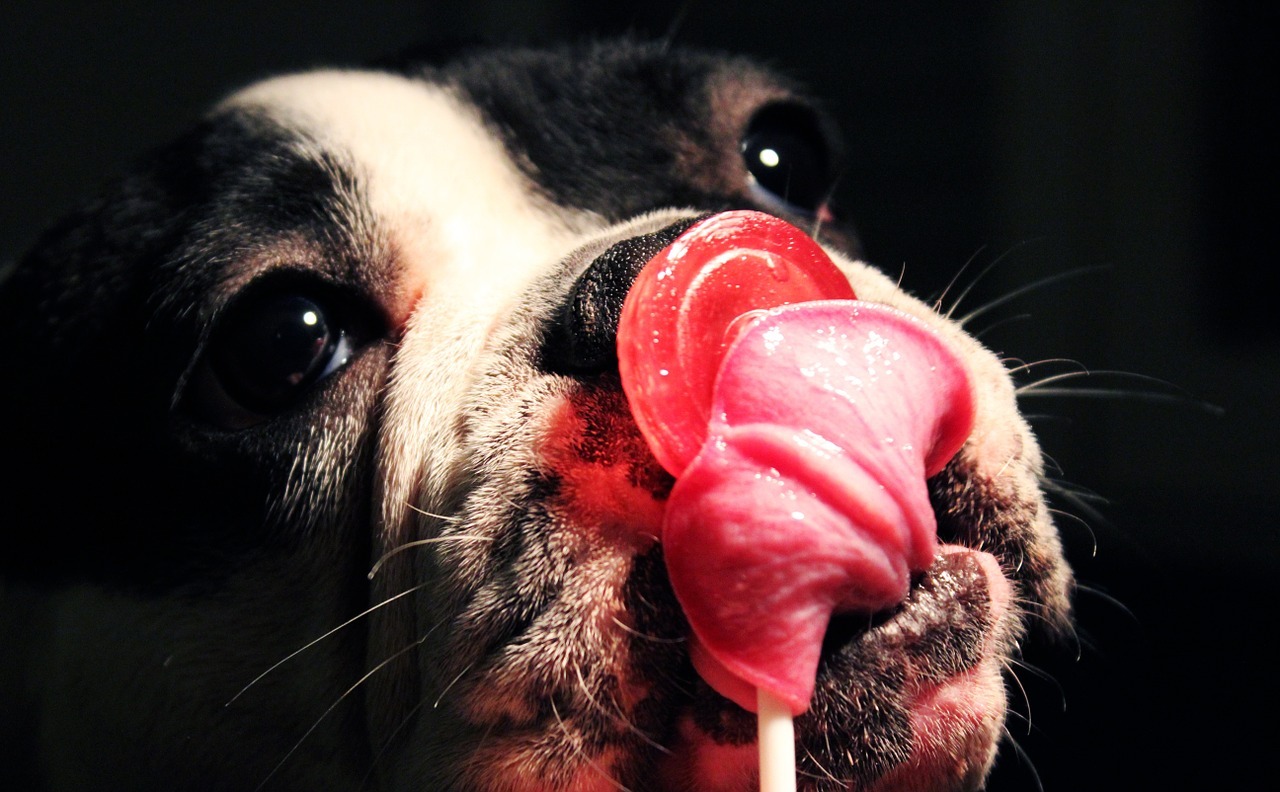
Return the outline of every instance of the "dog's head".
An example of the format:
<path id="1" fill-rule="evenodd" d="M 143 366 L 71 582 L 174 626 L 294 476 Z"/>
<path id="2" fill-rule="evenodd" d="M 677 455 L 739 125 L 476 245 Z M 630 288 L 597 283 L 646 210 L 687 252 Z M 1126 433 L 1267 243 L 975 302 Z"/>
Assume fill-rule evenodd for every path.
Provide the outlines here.
<path id="1" fill-rule="evenodd" d="M 951 323 L 864 263 L 826 203 L 840 160 L 830 123 L 796 87 L 745 60 L 613 42 L 558 52 L 474 50 L 442 64 L 283 76 L 243 90 L 52 231 L 5 278 L 0 313 L 11 343 L 3 415 L 6 445 L 24 469 L 6 483 L 5 622 L 16 637 L 5 675 L 20 681 L 11 698 L 30 772 L 54 788 L 348 788 L 504 790 L 751 789 L 755 774 L 754 717 L 715 693 L 691 668 L 686 621 L 667 580 L 658 535 L 671 478 L 653 459 L 626 408 L 613 351 L 618 308 L 639 265 L 702 215 L 732 208 L 761 208 L 813 232 L 865 298 L 917 315 L 961 350 L 976 389 L 976 425 L 959 455 L 927 484 L 946 549 L 893 612 L 835 620 L 828 632 L 811 709 L 797 721 L 801 787 L 817 789 L 970 789 L 982 784 L 1001 733 L 1005 707 L 1002 670 L 1028 619 L 1062 625 L 1070 581 L 1039 486 L 1040 458 L 1001 363 Z"/>

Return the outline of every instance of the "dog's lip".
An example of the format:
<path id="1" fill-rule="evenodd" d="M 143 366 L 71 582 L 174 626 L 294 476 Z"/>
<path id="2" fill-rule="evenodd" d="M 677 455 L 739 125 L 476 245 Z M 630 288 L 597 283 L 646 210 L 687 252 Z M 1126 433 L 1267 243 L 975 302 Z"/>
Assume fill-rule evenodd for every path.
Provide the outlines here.
<path id="1" fill-rule="evenodd" d="M 956 557 L 965 556 L 972 559 L 983 573 L 981 581 L 990 600 L 994 618 L 993 623 L 1007 611 L 1012 595 L 1010 584 L 997 558 L 988 552 L 953 543 L 943 543 L 938 545 L 934 560 L 930 567 L 915 577 L 912 584 L 913 593 L 927 582 L 954 575 L 950 563 Z M 911 595 L 903 603 L 890 610 L 870 615 L 844 614 L 837 619 L 861 619 L 866 627 L 860 632 L 872 632 L 889 628 L 910 615 L 915 599 Z"/>
<path id="2" fill-rule="evenodd" d="M 941 779 L 961 779 L 970 784 L 984 776 L 994 755 L 994 737 L 1003 721 L 1006 704 L 1002 676 L 1003 662 L 999 644 L 1005 634 L 1003 627 L 1013 602 L 1013 588 L 995 555 L 950 544 L 942 548 L 942 553 L 966 553 L 984 574 L 991 620 L 982 636 L 978 661 L 970 667 L 939 680 L 921 680 L 907 701 L 912 742 L 910 755 L 904 763 L 892 769 L 871 788 L 877 792 L 932 787 Z"/>
<path id="3" fill-rule="evenodd" d="M 967 554 L 979 564 L 984 573 L 992 608 L 996 616 L 1002 616 L 1008 608 L 1012 598 L 1012 588 L 997 558 L 992 553 L 957 544 L 940 544 L 937 557 L 942 557 L 957 554 Z"/>
<path id="4" fill-rule="evenodd" d="M 952 592 L 946 597 L 949 601 L 964 598 L 981 602 L 986 611 L 977 653 L 980 660 L 998 655 L 998 640 L 1013 599 L 1013 588 L 997 557 L 988 552 L 956 544 L 944 544 L 939 546 L 933 565 L 915 580 L 907 600 L 892 611 L 873 615 L 862 630 L 841 640 L 828 640 L 823 656 L 831 656 L 862 636 L 877 637 L 896 635 L 908 643 L 911 637 L 939 629 L 950 631 L 953 627 L 949 621 L 954 614 L 950 611 L 931 611 L 926 604 L 921 604 L 920 593 L 929 588 Z M 945 686 L 967 673 L 971 668 L 940 677 L 924 668 L 917 668 L 907 683 L 917 690 L 914 698 L 927 697 L 929 689 Z"/>

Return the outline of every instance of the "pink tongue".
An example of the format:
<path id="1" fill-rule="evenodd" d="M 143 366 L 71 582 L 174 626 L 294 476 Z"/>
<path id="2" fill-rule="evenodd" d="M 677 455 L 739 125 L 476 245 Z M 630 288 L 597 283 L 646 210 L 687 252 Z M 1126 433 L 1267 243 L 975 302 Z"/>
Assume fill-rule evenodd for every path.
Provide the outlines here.
<path id="1" fill-rule="evenodd" d="M 914 318 L 885 306 L 847 299 L 800 302 L 727 322 L 746 326 L 718 360 L 708 415 L 691 420 L 680 400 L 650 385 L 655 367 L 675 381 L 707 379 L 682 375 L 679 367 L 704 364 L 686 354 L 656 361 L 645 359 L 646 343 L 657 336 L 671 306 L 630 304 L 647 280 L 671 278 L 670 247 L 649 263 L 629 295 L 619 332 L 620 366 L 629 401 L 650 445 L 677 478 L 666 509 L 662 540 L 671 583 L 692 627 L 691 653 L 695 667 L 714 689 L 749 710 L 755 710 L 757 687 L 770 691 L 797 714 L 807 709 L 814 686 L 823 638 L 833 612 L 875 613 L 905 598 L 911 573 L 926 569 L 934 559 L 937 531 L 924 482 L 942 468 L 963 442 L 972 424 L 971 388 L 961 362 L 936 335 Z M 716 237 L 710 250 L 699 230 L 725 214 L 690 228 L 672 247 L 703 249 L 685 268 L 716 261 L 723 294 L 703 287 L 696 297 L 703 303 L 740 301 L 741 284 L 726 277 L 715 248 L 742 250 L 742 239 Z M 791 237 L 800 233 L 778 219 L 752 213 L 753 229 L 768 228 Z M 835 265 L 806 248 L 806 270 Z M 719 339 L 730 328 L 697 328 L 706 338 Z M 688 312 L 687 294 L 672 293 L 669 302 Z M 670 425 L 682 426 L 677 442 L 670 439 Z M 756 266 L 740 273 L 746 278 L 761 277 Z M 665 433 L 647 428 L 669 420 Z M 770 307 L 746 304 L 740 311 Z"/>
<path id="2" fill-rule="evenodd" d="M 905 599 L 911 573 L 928 568 L 934 558 L 936 527 L 924 480 L 944 465 L 967 434 L 971 411 L 968 382 L 956 358 L 920 322 L 885 306 L 857 301 L 824 301 L 798 304 L 770 312 L 732 346 L 719 371 L 707 441 L 677 481 L 667 507 L 662 541 L 670 577 L 696 636 L 695 666 L 714 688 L 745 707 L 754 708 L 757 687 L 771 691 L 797 714 L 807 708 L 814 684 L 823 637 L 833 612 L 875 613 Z"/>

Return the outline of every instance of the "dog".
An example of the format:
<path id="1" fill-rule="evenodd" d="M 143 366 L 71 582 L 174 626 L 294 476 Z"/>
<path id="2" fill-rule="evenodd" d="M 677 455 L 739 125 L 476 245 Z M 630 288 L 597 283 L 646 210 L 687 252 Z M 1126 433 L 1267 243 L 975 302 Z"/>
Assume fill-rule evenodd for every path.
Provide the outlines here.
<path id="1" fill-rule="evenodd" d="M 953 548 L 914 580 L 907 602 L 885 614 L 836 617 L 828 630 L 811 707 L 796 720 L 799 787 L 806 790 L 969 790 L 983 787 L 1004 732 L 1004 671 L 1028 628 L 1068 631 L 1072 580 L 1041 488 L 1042 460 L 1003 364 L 950 320 L 862 260 L 854 234 L 827 202 L 842 163 L 837 131 L 804 89 L 747 59 L 624 39 L 541 50 L 471 47 L 364 68 L 276 76 L 238 91 L 49 231 L 4 274 L 0 313 L 7 340 L 4 445 L 16 471 L 3 484 L 6 550 L 0 557 L 4 771 L 13 789 L 751 790 L 757 783 L 754 716 L 714 692 L 689 663 L 686 620 L 667 580 L 658 535 L 672 477 L 656 463 L 627 408 L 614 355 L 618 305 L 639 266 L 697 219 L 727 209 L 756 208 L 804 228 L 829 251 L 860 297 L 915 315 L 960 351 L 974 383 L 976 425 L 959 454 L 927 483 L 942 542 Z"/>

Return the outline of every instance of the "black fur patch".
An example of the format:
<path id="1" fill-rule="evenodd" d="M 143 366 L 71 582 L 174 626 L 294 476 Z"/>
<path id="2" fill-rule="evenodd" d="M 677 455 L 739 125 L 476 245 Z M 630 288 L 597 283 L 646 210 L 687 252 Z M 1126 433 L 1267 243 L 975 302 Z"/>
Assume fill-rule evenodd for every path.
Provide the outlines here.
<path id="1" fill-rule="evenodd" d="M 356 180 L 341 162 L 302 153 L 305 142 L 264 118 L 239 111 L 216 116 L 143 159 L 135 170 L 43 236 L 0 289 L 0 313 L 11 333 L 26 341 L 10 351 L 6 364 L 11 380 L 26 385 L 0 391 L 0 413 L 8 453 L 27 462 L 0 485 L 12 531 L 0 568 L 5 575 L 45 580 L 85 578 L 136 588 L 186 587 L 229 571 L 245 553 L 264 550 L 264 529 L 285 485 L 307 426 L 285 422 L 262 431 L 223 437 L 191 423 L 180 410 L 179 388 L 220 306 L 234 293 L 226 281 L 254 276 L 250 269 L 294 269 L 362 294 L 378 290 L 388 277 L 354 228 L 361 224 Z M 371 417 L 365 388 L 332 388 L 331 400 Z M 359 432 L 348 438 L 345 464 L 354 472 L 362 470 Z M 353 370 L 357 377 L 379 379 L 382 366 L 370 360 Z M 245 258 L 280 246 L 253 266 Z M 349 227 L 335 226 L 333 218 L 350 218 Z"/>
<path id="2" fill-rule="evenodd" d="M 559 205 L 588 208 L 611 221 L 621 221 L 651 209 L 684 205 L 715 209 L 729 206 L 732 196 L 714 196 L 695 187 L 679 166 L 676 154 L 685 135 L 700 133 L 706 116 L 705 83 L 722 64 L 709 56 L 670 52 L 656 45 L 611 44 L 552 51 L 525 50 L 491 52 L 447 66 L 441 77 L 458 85 L 483 114 L 529 176 Z"/>

